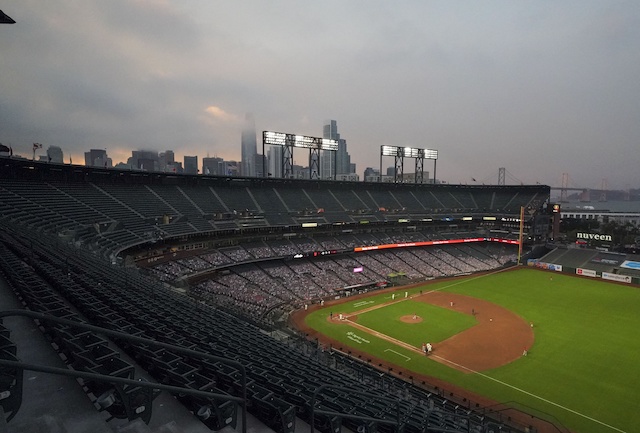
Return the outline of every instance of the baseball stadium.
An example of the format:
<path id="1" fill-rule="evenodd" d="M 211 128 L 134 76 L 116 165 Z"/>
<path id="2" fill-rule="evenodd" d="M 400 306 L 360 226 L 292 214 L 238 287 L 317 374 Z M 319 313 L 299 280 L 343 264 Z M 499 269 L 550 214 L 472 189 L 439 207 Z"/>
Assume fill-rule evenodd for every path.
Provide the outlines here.
<path id="1" fill-rule="evenodd" d="M 190 175 L 68 165 L 1 157 L 0 162 L 0 339 L 0 432 L 278 432 L 319 432 L 627 433 L 637 431 L 640 417 L 635 409 L 638 378 L 640 284 L 640 257 L 547 243 L 560 217 L 550 202 L 549 185 L 475 185 L 380 183 Z"/>

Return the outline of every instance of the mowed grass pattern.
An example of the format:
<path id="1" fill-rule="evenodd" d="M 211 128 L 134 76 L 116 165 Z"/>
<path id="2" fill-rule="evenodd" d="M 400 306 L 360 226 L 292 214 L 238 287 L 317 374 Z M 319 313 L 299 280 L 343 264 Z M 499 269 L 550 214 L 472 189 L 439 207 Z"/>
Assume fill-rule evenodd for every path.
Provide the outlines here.
<path id="1" fill-rule="evenodd" d="M 535 342 L 528 356 L 500 368 L 475 374 L 465 374 L 437 363 L 425 357 L 408 361 L 403 365 L 418 372 L 438 377 L 500 402 L 507 402 L 543 418 L 555 419 L 577 433 L 621 432 L 629 433 L 640 431 L 640 413 L 637 409 L 640 385 L 640 288 L 608 283 L 598 279 L 579 278 L 562 274 L 523 268 L 518 270 L 456 280 L 443 281 L 410 290 L 413 294 L 421 290 L 440 290 L 484 299 L 507 308 L 534 324 Z M 327 311 L 320 310 L 309 316 L 307 323 L 312 327 L 335 338 L 350 331 L 343 325 L 328 324 L 317 317 L 326 318 Z M 394 362 L 389 356 L 398 356 L 388 351 L 389 343 L 377 342 L 365 347 L 376 355 Z M 389 307 L 378 309 L 372 322 L 389 324 L 399 312 L 385 313 Z M 422 344 L 423 336 L 398 332 L 396 337 L 416 346 Z M 373 305 L 390 300 L 381 294 L 357 302 Z M 338 338 L 363 350 L 363 343 L 355 344 L 349 338 Z M 443 317 L 443 335 L 447 334 L 446 327 L 451 318 Z M 348 302 L 344 307 L 356 311 L 363 309 Z M 408 300 L 397 305 L 413 303 Z M 406 314 L 413 314 L 409 306 Z"/>
<path id="2" fill-rule="evenodd" d="M 474 317 L 421 302 L 408 300 L 389 305 L 383 308 L 372 310 L 358 316 L 358 323 L 366 327 L 418 347 L 427 342 L 436 343 L 444 340 L 472 326 L 477 323 Z M 423 322 L 415 323 L 405 323 L 401 321 L 401 317 L 406 315 L 410 316 L 414 314 L 419 315 Z"/>

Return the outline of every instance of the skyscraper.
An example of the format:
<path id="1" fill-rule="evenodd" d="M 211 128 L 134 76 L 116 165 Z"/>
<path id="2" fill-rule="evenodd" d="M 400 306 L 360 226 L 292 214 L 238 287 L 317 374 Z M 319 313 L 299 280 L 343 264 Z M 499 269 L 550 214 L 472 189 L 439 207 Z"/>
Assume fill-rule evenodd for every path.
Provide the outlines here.
<path id="1" fill-rule="evenodd" d="M 127 164 L 133 169 L 149 171 L 156 171 L 158 166 L 158 152 L 149 150 L 134 150 L 131 157 L 127 159 Z"/>
<path id="2" fill-rule="evenodd" d="M 282 178 L 283 176 L 282 164 L 283 152 L 283 146 L 270 146 L 267 152 L 268 158 L 268 176 L 271 177 Z"/>
<path id="3" fill-rule="evenodd" d="M 159 153 L 158 160 L 158 169 L 161 171 L 171 171 L 166 169 L 173 166 L 175 160 L 175 156 L 174 151 L 168 149 L 167 151 Z"/>
<path id="4" fill-rule="evenodd" d="M 198 157 L 196 156 L 186 156 L 185 154 L 184 159 L 184 173 L 187 174 L 198 174 Z"/>
<path id="5" fill-rule="evenodd" d="M 62 149 L 58 146 L 49 146 L 47 150 L 47 159 L 49 162 L 58 163 L 63 163 L 63 153 Z"/>
<path id="6" fill-rule="evenodd" d="M 381 180 L 380 173 L 379 169 L 374 168 L 370 167 L 367 167 L 364 171 L 364 181 L 367 182 L 380 182 Z"/>
<path id="7" fill-rule="evenodd" d="M 111 159 L 108 157 L 105 149 L 92 149 L 85 153 L 85 166 L 110 167 L 111 165 Z"/>
<path id="8" fill-rule="evenodd" d="M 264 169 L 265 170 L 266 169 L 267 161 L 263 154 L 256 154 L 254 166 L 255 168 L 255 176 L 258 177 L 265 177 Z"/>
<path id="9" fill-rule="evenodd" d="M 207 175 L 225 175 L 223 163 L 223 159 L 218 157 L 204 157 L 202 161 L 202 174 Z"/>
<path id="10" fill-rule="evenodd" d="M 247 177 L 255 177 L 257 172 L 256 167 L 256 161 L 258 161 L 257 144 L 256 138 L 255 121 L 253 116 L 251 113 L 247 113 L 245 117 L 245 123 L 242 130 L 241 137 L 241 160 L 240 175 Z"/>
<path id="11" fill-rule="evenodd" d="M 350 156 L 347 151 L 347 145 L 346 140 L 340 138 L 337 128 L 337 122 L 334 120 L 328 120 L 323 127 L 323 138 L 332 139 L 338 141 L 338 149 L 335 153 L 328 151 L 323 151 L 321 157 L 321 177 L 325 179 L 334 177 L 334 175 L 349 174 L 351 173 L 351 163 Z"/>

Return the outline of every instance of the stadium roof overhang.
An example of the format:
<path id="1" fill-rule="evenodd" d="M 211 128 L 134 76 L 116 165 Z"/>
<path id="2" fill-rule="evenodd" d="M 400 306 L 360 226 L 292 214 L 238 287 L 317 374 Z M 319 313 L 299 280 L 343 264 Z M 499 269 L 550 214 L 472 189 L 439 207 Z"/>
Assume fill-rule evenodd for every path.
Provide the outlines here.
<path id="1" fill-rule="evenodd" d="M 0 11 L 0 24 L 14 24 L 17 22 L 7 15 L 1 10 Z"/>

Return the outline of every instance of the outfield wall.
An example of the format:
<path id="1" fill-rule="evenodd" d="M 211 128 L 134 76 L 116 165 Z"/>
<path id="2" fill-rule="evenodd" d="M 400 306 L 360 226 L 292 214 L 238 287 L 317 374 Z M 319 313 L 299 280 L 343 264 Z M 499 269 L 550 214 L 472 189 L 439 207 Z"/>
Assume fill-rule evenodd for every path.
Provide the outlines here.
<path id="1" fill-rule="evenodd" d="M 551 271 L 561 272 L 567 274 L 573 274 L 585 277 L 598 278 L 609 281 L 621 283 L 640 285 L 640 277 L 625 275 L 613 272 L 607 272 L 591 269 L 587 267 L 575 267 L 565 266 L 561 264 L 545 262 L 535 259 L 531 259 L 526 262 L 528 266 Z M 640 268 L 640 262 L 626 261 L 621 266 L 634 270 Z"/>

